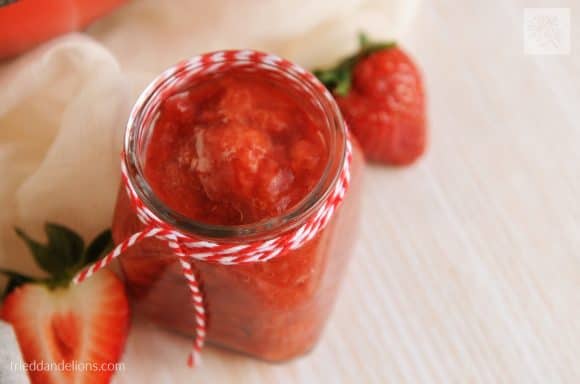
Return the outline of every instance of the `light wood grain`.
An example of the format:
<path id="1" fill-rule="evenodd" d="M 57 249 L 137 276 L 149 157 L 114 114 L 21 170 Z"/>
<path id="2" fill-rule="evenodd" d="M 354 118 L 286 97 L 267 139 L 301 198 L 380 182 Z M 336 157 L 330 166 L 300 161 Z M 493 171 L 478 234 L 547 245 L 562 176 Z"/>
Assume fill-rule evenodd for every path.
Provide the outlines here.
<path id="1" fill-rule="evenodd" d="M 418 16 L 403 42 L 420 62 L 425 72 L 430 104 L 431 144 L 427 156 L 414 167 L 397 170 L 370 166 L 366 172 L 362 234 L 341 296 L 321 344 L 307 357 L 282 365 L 269 365 L 208 347 L 204 354 L 205 365 L 191 374 L 191 382 L 243 383 L 580 383 L 580 366 L 576 360 L 580 352 L 580 78 L 580 8 L 577 2 L 469 1 L 439 0 L 423 2 Z M 563 6 L 572 8 L 572 54 L 565 56 L 525 56 L 522 49 L 523 10 L 524 6 Z M 177 350 L 164 351 L 147 344 L 147 335 L 160 331 L 140 321 L 128 345 L 127 370 L 132 371 L 138 363 L 132 356 L 141 356 L 144 348 L 161 357 L 185 355 L 189 342 L 176 337 Z M 143 382 L 170 382 L 187 374 L 178 361 L 140 368 Z M 128 376 L 119 375 L 118 382 L 128 382 Z"/>

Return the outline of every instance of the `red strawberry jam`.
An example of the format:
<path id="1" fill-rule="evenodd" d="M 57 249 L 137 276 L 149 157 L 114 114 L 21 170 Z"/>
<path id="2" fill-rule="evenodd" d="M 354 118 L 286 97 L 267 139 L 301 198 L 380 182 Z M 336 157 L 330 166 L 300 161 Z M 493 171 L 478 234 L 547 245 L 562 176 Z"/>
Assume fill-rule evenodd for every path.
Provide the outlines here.
<path id="1" fill-rule="evenodd" d="M 153 199 L 174 217 L 176 212 L 204 230 L 194 234 L 199 237 L 208 236 L 242 244 L 250 237 L 268 240 L 303 222 L 332 187 L 344 160 L 345 127 L 333 101 L 320 101 L 319 89 L 287 76 L 272 76 L 272 72 L 247 65 L 210 75 L 185 89 L 166 98 L 157 107 L 154 124 L 131 127 L 146 138 L 137 156 L 142 165 L 143 175 L 154 195 Z M 358 203 L 362 155 L 355 144 L 351 168 L 352 182 L 345 199 L 326 227 L 300 248 L 286 250 L 277 257 L 266 262 L 224 265 L 193 261 L 193 266 L 201 282 L 208 316 L 207 337 L 209 342 L 265 359 L 277 361 L 294 357 L 308 351 L 318 340 L 331 309 L 350 254 L 357 227 Z M 136 309 L 167 328 L 188 334 L 194 334 L 195 326 L 190 294 L 175 256 L 164 241 L 148 238 L 121 254 L 120 262 Z M 118 243 L 142 228 L 123 188 L 120 188 L 113 225 L 113 237 Z M 233 230 L 232 235 L 216 235 L 215 225 Z M 241 226 L 250 233 L 236 232 Z"/>
<path id="2" fill-rule="evenodd" d="M 206 223 L 228 225 L 246 224 L 281 215 L 302 200 L 320 179 L 328 158 L 327 134 L 306 108 L 279 85 L 270 80 L 251 74 L 233 73 L 225 77 L 213 78 L 194 88 L 172 96 L 164 101 L 147 149 L 145 168 L 145 176 L 156 194 L 167 206 L 189 218 Z"/>

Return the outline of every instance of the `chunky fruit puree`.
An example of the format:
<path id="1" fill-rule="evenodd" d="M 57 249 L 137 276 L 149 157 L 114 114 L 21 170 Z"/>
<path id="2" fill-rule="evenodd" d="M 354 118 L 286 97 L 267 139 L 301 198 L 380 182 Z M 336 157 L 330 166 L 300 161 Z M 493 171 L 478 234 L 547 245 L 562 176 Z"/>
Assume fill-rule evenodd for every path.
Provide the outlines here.
<path id="1" fill-rule="evenodd" d="M 227 225 L 248 224 L 267 218 L 279 216 L 302 200 L 320 179 L 328 158 L 327 134 L 310 115 L 308 110 L 279 85 L 270 80 L 254 75 L 234 73 L 226 77 L 214 78 L 192 89 L 172 96 L 164 101 L 147 149 L 145 168 L 145 176 L 155 192 L 166 205 L 189 218 L 206 223 Z"/>
<path id="2" fill-rule="evenodd" d="M 211 233 L 215 226 L 249 229 L 250 234 L 235 231 L 222 240 L 243 244 L 249 236 L 267 240 L 287 231 L 289 226 L 300 224 L 326 192 L 331 189 L 342 166 L 345 132 L 338 110 L 316 104 L 311 93 L 321 92 L 315 88 L 306 89 L 301 82 L 254 68 L 247 70 L 237 68 L 211 75 L 186 89 L 167 97 L 160 103 L 154 124 L 136 127 L 143 132 L 144 144 L 139 157 L 145 178 L 157 200 L 173 217 L 182 216 Z M 351 169 L 351 186 L 343 202 L 326 227 L 298 249 L 289 249 L 269 261 L 229 265 L 193 261 L 193 267 L 201 282 L 207 316 L 207 341 L 264 359 L 276 361 L 290 358 L 307 352 L 318 340 L 331 309 L 350 254 L 357 227 L 359 178 L 362 162 L 360 151 L 355 144 Z M 175 256 L 165 242 L 149 237 L 123 253 L 120 260 L 129 291 L 133 297 L 136 309 L 167 328 L 188 334 L 195 333 L 194 312 L 189 291 Z M 118 197 L 113 227 L 114 238 L 119 243 L 143 227 L 122 187 Z M 274 217 L 278 224 L 269 226 Z"/>

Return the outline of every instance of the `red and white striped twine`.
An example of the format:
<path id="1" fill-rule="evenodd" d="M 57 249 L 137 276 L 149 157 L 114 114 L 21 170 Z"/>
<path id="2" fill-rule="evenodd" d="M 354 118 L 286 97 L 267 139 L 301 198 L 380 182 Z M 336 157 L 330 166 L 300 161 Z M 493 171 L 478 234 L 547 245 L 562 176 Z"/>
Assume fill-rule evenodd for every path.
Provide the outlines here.
<path id="1" fill-rule="evenodd" d="M 268 261 L 288 251 L 297 249 L 313 238 L 327 225 L 338 206 L 342 201 L 350 182 L 350 167 L 352 159 L 352 145 L 347 132 L 345 156 L 341 171 L 333 190 L 319 208 L 299 227 L 268 240 L 258 240 L 242 244 L 222 243 L 208 240 L 185 233 L 158 218 L 144 203 L 137 194 L 128 175 L 126 155 L 123 151 L 121 166 L 123 184 L 138 218 L 145 228 L 133 234 L 119 244 L 103 258 L 78 273 L 74 279 L 74 283 L 80 283 L 109 264 L 129 248 L 144 239 L 153 237 L 165 242 L 179 261 L 183 275 L 190 289 L 196 324 L 196 334 L 192 352 L 188 359 L 188 365 L 193 366 L 198 364 L 206 333 L 206 316 L 203 297 L 190 260 L 229 265 Z M 143 92 L 132 111 L 128 124 L 129 131 L 138 112 L 146 101 L 160 103 L 182 85 L 189 83 L 194 79 L 231 66 L 252 64 L 257 68 L 268 68 L 277 67 L 314 85 L 325 97 L 334 102 L 331 95 L 321 83 L 310 73 L 288 61 L 273 55 L 249 50 L 224 51 L 202 55 L 180 63 L 166 71 Z M 153 90 L 158 89 L 160 84 L 168 86 L 156 93 L 151 101 Z M 150 112 L 144 117 L 144 121 L 152 121 L 154 115 Z"/>

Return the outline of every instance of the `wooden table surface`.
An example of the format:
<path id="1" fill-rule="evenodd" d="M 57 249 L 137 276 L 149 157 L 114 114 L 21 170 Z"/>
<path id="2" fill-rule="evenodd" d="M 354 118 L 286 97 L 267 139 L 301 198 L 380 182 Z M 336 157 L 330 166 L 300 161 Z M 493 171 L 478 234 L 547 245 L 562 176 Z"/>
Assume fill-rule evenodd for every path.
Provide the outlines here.
<path id="1" fill-rule="evenodd" d="M 523 8 L 550 5 L 546 2 L 425 0 L 403 42 L 423 66 L 428 87 L 431 140 L 428 155 L 414 167 L 397 170 L 369 166 L 366 173 L 362 234 L 337 306 L 320 345 L 308 356 L 283 365 L 269 365 L 208 347 L 204 354 L 204 366 L 191 373 L 191 382 L 235 383 L 580 383 L 580 227 L 580 49 L 580 4 L 571 0 L 557 4 L 572 9 L 572 53 L 560 56 L 525 56 L 523 45 Z M 121 373 L 116 382 L 170 382 L 189 375 L 181 363 L 190 341 L 174 338 L 178 348 L 158 345 L 139 335 L 162 332 L 142 323 L 134 332 L 128 346 L 126 375 Z M 131 367 L 150 358 L 158 363 L 141 364 L 137 374 Z M 177 359 L 177 363 L 159 363 L 159 357 Z"/>
<path id="2" fill-rule="evenodd" d="M 408 32 L 401 41 L 423 67 L 429 96 L 430 145 L 427 155 L 413 167 L 401 169 L 367 166 L 361 235 L 336 307 L 323 337 L 313 353 L 285 364 L 271 365 L 208 346 L 203 353 L 204 364 L 195 370 L 186 368 L 185 360 L 192 340 L 163 332 L 140 318 L 132 329 L 124 356 L 125 370 L 117 374 L 114 384 L 219 383 L 580 383 L 580 2 L 578 0 L 423 0 Z M 99 119 L 86 119 L 92 130 L 68 130 L 82 139 L 85 132 L 121 132 L 113 119 L 122 92 L 98 93 L 91 72 L 108 65 L 109 86 L 124 82 L 124 72 L 132 63 L 152 64 L 146 69 L 154 74 L 168 64 L 144 61 L 144 44 L 166 44 L 155 30 L 147 38 L 130 32 L 127 40 L 141 48 L 124 47 L 121 40 L 104 41 L 111 35 L 102 24 L 89 32 L 114 53 L 85 38 L 61 47 L 75 54 L 55 56 L 49 76 L 83 74 L 83 84 L 91 84 L 77 95 L 73 82 L 66 83 L 73 91 L 67 118 L 100 116 Z M 524 7 L 566 7 L 571 12 L 571 53 L 565 55 L 529 55 L 524 53 Z M 26 109 L 34 98 L 3 121 L 10 121 L 13 131 L 35 124 L 57 128 L 58 121 L 33 120 L 46 109 L 43 97 L 35 108 Z M 93 210 L 108 224 L 107 199 L 99 199 L 98 210 L 86 205 L 83 198 L 68 194 L 72 207 L 79 199 L 91 216 L 77 220 L 91 224 Z M 76 156 L 91 165 L 76 145 L 59 147 L 70 152 L 57 155 L 52 164 L 59 164 L 59 155 L 76 165 Z M 173 3 L 175 11 L 164 20 L 186 39 L 188 23 L 171 24 L 182 9 Z M 156 1 L 148 1 L 149 11 L 136 10 L 142 18 L 158 26 Z M 94 143 L 111 152 L 111 169 L 117 171 L 117 150 L 112 154 L 113 139 Z M 38 195 L 18 192 L 26 215 L 36 212 L 35 204 L 23 204 Z M 92 62 L 94 67 L 78 70 L 87 56 L 101 58 Z M 110 23 L 124 26 L 132 22 L 112 14 Z M 5 215 L 14 215 L 16 202 L 0 213 L 1 225 Z M 40 196 L 45 197 L 41 176 L 25 192 L 35 185 Z M 92 104 L 90 96 L 106 95 L 106 99 Z M 74 216 L 79 210 L 65 209 L 63 217 Z M 62 102 L 59 92 L 51 93 L 52 102 Z M 10 168 L 6 161 L 0 163 L 0 172 Z M 101 169 L 100 180 L 113 171 Z M 64 73 L 54 70 L 62 60 Z M 550 26 L 562 33 L 565 25 Z M 125 53 L 119 68 L 115 60 Z"/>

